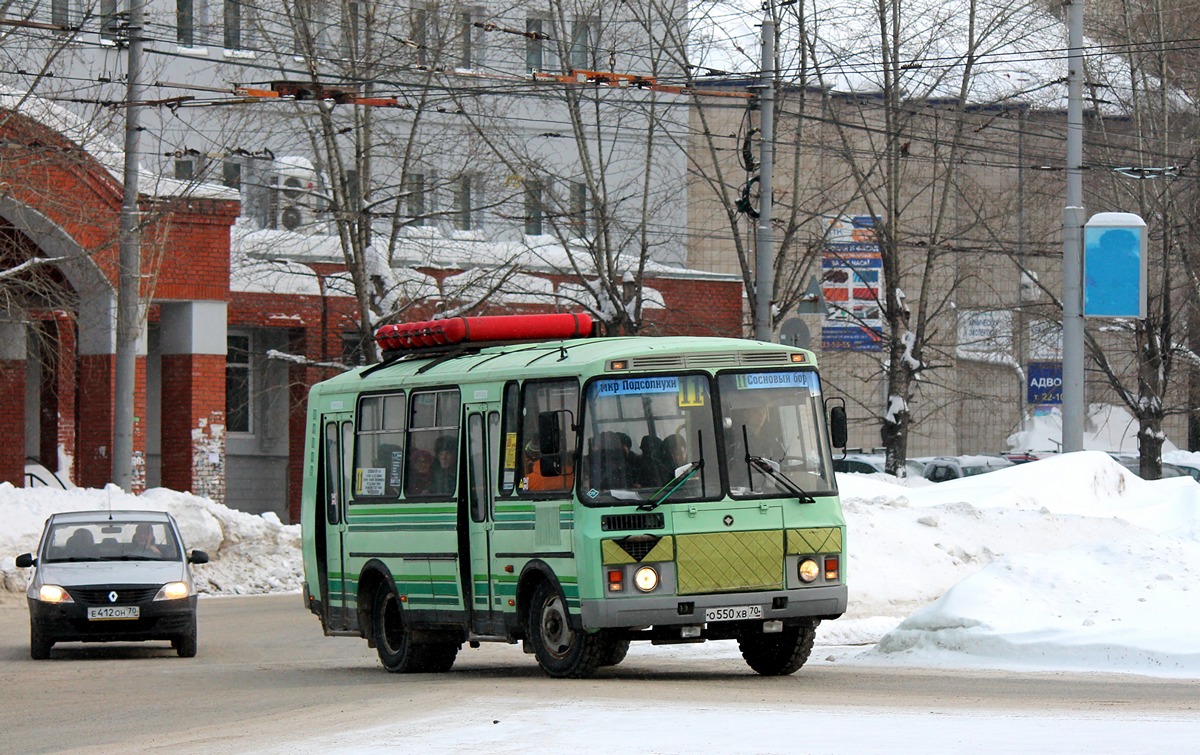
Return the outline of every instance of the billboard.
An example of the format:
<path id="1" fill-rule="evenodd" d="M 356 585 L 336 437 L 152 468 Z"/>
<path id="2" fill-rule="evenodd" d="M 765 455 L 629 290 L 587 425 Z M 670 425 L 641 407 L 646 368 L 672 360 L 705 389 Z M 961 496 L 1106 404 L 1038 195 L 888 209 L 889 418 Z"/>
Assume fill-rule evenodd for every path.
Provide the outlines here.
<path id="1" fill-rule="evenodd" d="M 1145 223 L 1136 213 L 1096 213 L 1084 227 L 1084 316 L 1145 318 L 1147 266 L 1145 250 Z"/>
<path id="2" fill-rule="evenodd" d="M 884 285 L 881 256 L 875 229 L 878 220 L 871 216 L 839 216 L 825 219 L 828 225 L 823 258 L 821 287 L 826 306 L 826 314 L 822 322 L 822 350 L 879 351 L 883 347 L 883 311 L 881 294 Z"/>

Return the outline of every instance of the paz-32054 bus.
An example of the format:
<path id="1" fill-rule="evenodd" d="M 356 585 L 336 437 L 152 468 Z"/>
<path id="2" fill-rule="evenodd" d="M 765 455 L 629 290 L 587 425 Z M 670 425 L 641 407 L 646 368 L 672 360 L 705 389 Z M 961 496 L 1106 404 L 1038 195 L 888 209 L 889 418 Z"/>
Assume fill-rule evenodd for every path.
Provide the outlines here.
<path id="1" fill-rule="evenodd" d="M 377 335 L 386 359 L 315 385 L 309 398 L 302 515 L 306 603 L 329 635 L 361 636 L 374 646 L 385 669 L 396 673 L 449 671 L 464 643 L 520 641 L 551 677 L 585 677 L 624 658 L 632 640 L 663 644 L 735 639 L 748 666 L 763 675 L 793 674 L 807 660 L 819 621 L 840 617 L 847 608 L 845 526 L 831 464 L 830 438 L 844 446 L 845 411 L 834 405 L 828 423 L 814 356 L 806 350 L 746 340 L 697 337 L 591 338 L 587 315 L 562 314 L 451 319 L 381 327 Z"/>

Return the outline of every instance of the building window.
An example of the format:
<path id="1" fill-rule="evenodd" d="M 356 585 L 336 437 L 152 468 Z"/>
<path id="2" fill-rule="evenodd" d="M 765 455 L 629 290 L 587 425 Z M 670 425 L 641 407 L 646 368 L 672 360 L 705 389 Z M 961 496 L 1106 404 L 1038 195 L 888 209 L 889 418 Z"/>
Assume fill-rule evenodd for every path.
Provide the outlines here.
<path id="1" fill-rule="evenodd" d="M 410 173 L 405 176 L 403 184 L 404 188 L 406 213 L 410 219 L 410 225 L 426 225 L 426 175 L 419 173 Z"/>
<path id="2" fill-rule="evenodd" d="M 222 182 L 226 187 L 241 190 L 241 163 L 232 159 L 225 159 L 222 164 Z"/>
<path id="3" fill-rule="evenodd" d="M 190 158 L 181 158 L 174 161 L 174 178 L 181 180 L 190 180 L 196 177 L 197 174 L 195 161 Z"/>
<path id="4" fill-rule="evenodd" d="M 459 60 L 459 67 L 464 68 L 471 68 L 475 66 L 474 31 L 472 13 L 468 11 L 461 14 L 461 52 Z"/>
<path id="5" fill-rule="evenodd" d="M 471 176 L 462 176 L 459 181 L 455 194 L 454 220 L 456 229 L 467 231 L 475 229 L 476 225 L 472 208 L 472 189 L 473 181 Z"/>
<path id="6" fill-rule="evenodd" d="M 226 432 L 252 432 L 252 401 L 251 339 L 247 334 L 228 334 L 227 339 L 226 391 Z"/>
<path id="7" fill-rule="evenodd" d="M 569 221 L 573 232 L 579 235 L 587 234 L 589 213 L 588 196 L 588 188 L 586 183 L 579 181 L 571 181 L 570 185 L 569 208 L 568 207 Z"/>
<path id="8" fill-rule="evenodd" d="M 569 52 L 572 69 L 579 69 L 592 70 L 594 65 L 594 48 L 598 35 L 593 22 L 587 19 L 577 19 L 572 26 Z"/>
<path id="9" fill-rule="evenodd" d="M 527 18 L 526 23 L 526 67 L 531 72 L 545 70 L 545 46 L 546 35 L 544 31 L 545 21 L 540 18 Z"/>
<path id="10" fill-rule="evenodd" d="M 411 21 L 410 41 L 415 45 L 415 61 L 417 65 L 427 65 L 431 62 L 428 47 L 428 30 L 429 12 L 426 8 L 412 8 Z"/>
<path id="11" fill-rule="evenodd" d="M 50 17 L 50 22 L 55 25 L 62 27 L 70 27 L 70 0 L 51 0 Z"/>
<path id="12" fill-rule="evenodd" d="M 229 49 L 241 49 L 243 44 L 243 6 L 241 0 L 224 0 L 223 26 L 224 36 L 224 48 Z"/>
<path id="13" fill-rule="evenodd" d="M 180 46 L 193 47 L 195 43 L 195 25 L 194 4 L 193 0 L 176 0 L 176 13 L 177 41 Z"/>
<path id="14" fill-rule="evenodd" d="M 524 196 L 525 208 L 525 235 L 542 235 L 544 231 L 544 221 L 543 188 L 540 182 L 532 181 L 526 183 Z"/>
<path id="15" fill-rule="evenodd" d="M 111 40 L 116 38 L 120 23 L 118 16 L 117 0 L 100 0 L 99 9 L 100 34 L 103 39 Z"/>

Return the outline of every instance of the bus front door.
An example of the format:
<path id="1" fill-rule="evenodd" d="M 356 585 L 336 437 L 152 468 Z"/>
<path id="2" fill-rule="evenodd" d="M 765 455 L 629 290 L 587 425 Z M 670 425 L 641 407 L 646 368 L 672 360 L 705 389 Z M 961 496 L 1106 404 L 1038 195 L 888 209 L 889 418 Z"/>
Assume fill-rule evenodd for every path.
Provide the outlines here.
<path id="1" fill-rule="evenodd" d="M 494 512 L 493 499 L 498 461 L 500 418 L 498 406 L 492 404 L 475 404 L 467 407 L 468 482 L 461 509 L 460 523 L 465 517 L 465 525 L 459 528 L 466 536 L 460 540 L 463 592 L 472 632 L 479 635 L 496 635 L 503 631 L 500 612 L 496 610 L 491 570 L 492 558 L 492 536 L 494 528 Z"/>
<path id="2" fill-rule="evenodd" d="M 320 451 L 320 477 L 318 489 L 323 502 L 323 515 L 319 516 L 323 531 L 316 533 L 322 598 L 325 609 L 325 627 L 327 632 L 336 632 L 351 629 L 347 612 L 347 595 L 348 583 L 344 572 L 347 496 L 349 489 L 349 476 L 352 466 L 353 430 L 353 418 L 351 414 L 324 414 L 322 418 L 322 439 Z"/>

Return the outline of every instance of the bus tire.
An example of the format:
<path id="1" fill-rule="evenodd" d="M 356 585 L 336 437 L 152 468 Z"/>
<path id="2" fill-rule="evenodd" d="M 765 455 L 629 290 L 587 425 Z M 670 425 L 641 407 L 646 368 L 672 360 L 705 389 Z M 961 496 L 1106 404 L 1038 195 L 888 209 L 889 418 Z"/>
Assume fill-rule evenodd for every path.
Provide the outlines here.
<path id="1" fill-rule="evenodd" d="M 528 631 L 538 663 L 546 674 L 554 678 L 589 678 L 600 664 L 609 645 L 603 633 L 576 632 L 571 626 L 565 599 L 560 591 L 552 582 L 544 581 L 535 589 L 528 618 Z"/>
<path id="2" fill-rule="evenodd" d="M 435 643 L 423 645 L 417 648 L 415 666 L 414 671 L 429 673 L 444 673 L 451 670 L 461 646 L 461 643 Z"/>
<path id="3" fill-rule="evenodd" d="M 631 644 L 629 640 L 614 639 L 610 639 L 599 666 L 614 666 L 620 664 L 626 657 Z"/>
<path id="4" fill-rule="evenodd" d="M 421 648 L 412 641 L 411 634 L 405 626 L 399 599 L 394 591 L 385 583 L 377 592 L 373 607 L 373 633 L 378 656 L 385 669 L 391 673 L 411 673 L 420 671 Z"/>
<path id="5" fill-rule="evenodd" d="M 800 669 L 807 660 L 812 650 L 815 638 L 816 626 L 815 622 L 806 624 L 785 626 L 782 632 L 771 634 L 754 633 L 741 635 L 738 640 L 739 648 L 746 663 L 757 673 L 767 676 L 780 676 L 789 675 Z"/>

